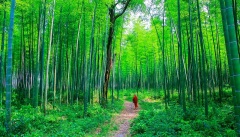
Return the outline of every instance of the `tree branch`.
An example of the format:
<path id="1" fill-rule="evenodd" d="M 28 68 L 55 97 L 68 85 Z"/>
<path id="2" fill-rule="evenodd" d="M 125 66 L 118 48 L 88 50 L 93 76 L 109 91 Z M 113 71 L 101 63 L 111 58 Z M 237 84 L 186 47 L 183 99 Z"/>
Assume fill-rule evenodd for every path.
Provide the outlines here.
<path id="1" fill-rule="evenodd" d="M 121 13 L 120 13 L 114 17 L 115 20 L 123 14 L 126 10 L 131 0 L 127 0 L 123 9 Z"/>
<path id="2" fill-rule="evenodd" d="M 118 2 L 113 5 L 111 6 L 114 8 L 121 2 Z"/>

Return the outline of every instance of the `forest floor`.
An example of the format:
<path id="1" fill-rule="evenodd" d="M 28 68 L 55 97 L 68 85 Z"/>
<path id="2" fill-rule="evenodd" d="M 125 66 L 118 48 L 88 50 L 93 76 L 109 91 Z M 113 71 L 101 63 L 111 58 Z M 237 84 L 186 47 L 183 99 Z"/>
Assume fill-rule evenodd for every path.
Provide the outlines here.
<path id="1" fill-rule="evenodd" d="M 126 101 L 125 100 L 124 105 L 125 107 L 121 113 L 116 116 L 112 119 L 114 123 L 116 123 L 118 126 L 119 127 L 118 130 L 112 133 L 110 133 L 110 136 L 113 137 L 126 137 L 130 136 L 130 124 L 133 119 L 138 116 L 138 113 L 140 109 L 140 107 L 137 108 L 139 109 L 134 109 L 134 104 L 132 102 Z"/>

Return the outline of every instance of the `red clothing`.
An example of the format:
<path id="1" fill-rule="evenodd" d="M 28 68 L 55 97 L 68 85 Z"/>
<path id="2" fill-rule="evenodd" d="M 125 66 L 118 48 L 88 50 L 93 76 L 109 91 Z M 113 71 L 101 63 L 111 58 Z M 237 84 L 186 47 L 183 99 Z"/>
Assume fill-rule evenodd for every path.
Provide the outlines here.
<path id="1" fill-rule="evenodd" d="M 133 100 L 133 104 L 134 102 L 135 110 L 138 106 L 138 99 L 136 95 L 134 95 Z"/>

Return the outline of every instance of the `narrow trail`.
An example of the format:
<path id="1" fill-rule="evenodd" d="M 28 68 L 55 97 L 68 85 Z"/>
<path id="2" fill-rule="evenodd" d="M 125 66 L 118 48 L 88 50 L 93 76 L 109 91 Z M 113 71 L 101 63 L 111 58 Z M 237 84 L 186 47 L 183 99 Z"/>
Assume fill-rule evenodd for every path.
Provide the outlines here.
<path id="1" fill-rule="evenodd" d="M 118 115 L 114 118 L 114 122 L 118 125 L 119 125 L 119 129 L 113 133 L 112 132 L 111 137 L 129 137 L 130 135 L 130 128 L 129 130 L 130 126 L 131 120 L 138 116 L 138 113 L 140 108 L 139 108 L 135 110 L 134 107 L 133 103 L 128 101 L 125 101 L 124 105 L 125 107 L 123 111 Z"/>

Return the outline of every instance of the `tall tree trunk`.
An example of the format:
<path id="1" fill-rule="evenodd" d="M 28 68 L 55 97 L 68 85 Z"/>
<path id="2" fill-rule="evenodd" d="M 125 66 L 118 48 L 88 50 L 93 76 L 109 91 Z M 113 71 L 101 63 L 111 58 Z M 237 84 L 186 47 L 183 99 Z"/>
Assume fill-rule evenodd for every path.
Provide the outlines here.
<path id="1" fill-rule="evenodd" d="M 84 112 L 83 112 L 84 117 L 86 116 L 88 107 L 88 102 L 87 100 L 88 96 L 86 84 L 87 79 L 86 81 L 87 73 L 86 75 L 87 70 L 86 72 L 87 65 L 86 56 L 86 12 L 85 14 L 86 9 L 84 1 L 83 2 L 83 27 L 84 27 L 83 34 L 83 47 L 82 62 L 82 76 L 83 74 L 82 78 L 83 88 L 84 96 L 83 94 L 84 100 Z"/>
<path id="2" fill-rule="evenodd" d="M 183 66 L 183 62 L 182 49 L 182 45 L 181 30 L 181 19 L 180 14 L 181 16 L 180 9 L 180 0 L 176 1 L 178 2 L 178 40 L 179 56 L 179 81 L 180 79 L 179 84 L 180 87 L 179 88 L 181 96 L 181 101 L 183 108 L 184 113 L 186 113 L 186 106 L 185 95 L 184 82 L 183 84 L 184 80 L 183 73 L 184 75 Z"/>
<path id="3" fill-rule="evenodd" d="M 237 108 L 236 105 L 236 99 L 234 81 L 234 77 L 232 77 L 233 73 L 233 67 L 231 59 L 231 52 L 229 40 L 229 35 L 227 23 L 227 16 L 226 11 L 225 2 L 224 0 L 220 0 L 221 11 L 222 17 L 222 21 L 224 33 L 224 38 L 226 47 L 228 62 L 229 71 L 230 75 L 230 84 L 232 87 L 233 101 L 235 114 L 237 113 L 236 108 Z"/>
<path id="4" fill-rule="evenodd" d="M 5 42 L 5 29 L 6 25 L 5 27 L 6 21 L 6 2 L 4 2 L 4 8 L 3 19 L 2 34 L 2 41 L 1 46 L 0 61 L 0 106 L 2 106 L 2 100 L 4 88 L 3 85 L 3 81 L 2 68 L 3 62 L 2 64 L 3 60 L 4 46 L 5 45 L 4 40 Z"/>
<path id="5" fill-rule="evenodd" d="M 121 60 L 122 48 L 122 42 L 123 32 L 123 28 L 124 16 L 123 19 L 121 26 L 121 31 L 120 44 L 119 42 L 120 47 L 120 51 L 118 57 L 118 77 L 117 92 L 117 100 L 119 100 L 119 93 L 121 86 L 120 88 L 121 82 L 121 77 L 120 79 L 121 75 L 121 71 L 120 73 L 121 69 L 120 68 L 121 64 Z"/>
<path id="6" fill-rule="evenodd" d="M 57 71 L 58 69 L 58 75 L 57 84 L 59 85 L 57 85 L 60 91 L 58 92 L 60 92 L 59 95 L 59 103 L 61 106 L 62 96 L 62 82 L 63 76 L 62 78 L 63 73 L 62 62 L 63 62 L 62 57 L 63 59 L 63 53 L 62 49 L 63 51 L 62 31 L 62 26 L 63 28 L 62 21 L 62 8 L 61 6 L 60 11 L 58 27 L 58 46 L 59 46 L 61 47 L 57 48 L 57 52 L 59 53 L 58 58 L 59 56 L 59 61 L 56 62 L 58 62 L 57 66 L 58 64 L 57 69 L 58 67 Z"/>
<path id="7" fill-rule="evenodd" d="M 196 79 L 195 81 L 196 78 L 195 74 L 195 70 L 194 66 L 195 68 L 194 52 L 195 48 L 194 47 L 193 32 L 192 14 L 192 7 L 193 1 L 191 0 L 187 1 L 189 2 L 189 14 L 190 30 L 190 44 L 191 46 L 189 50 L 190 52 L 189 56 L 192 58 L 190 58 L 191 60 L 190 66 L 191 64 L 190 69 L 191 71 L 189 72 L 191 81 L 190 91 L 192 91 L 192 98 L 194 103 L 196 104 L 196 99 L 197 101 L 196 94 L 196 83 L 195 85 L 196 81 L 195 83 Z"/>
<path id="8" fill-rule="evenodd" d="M 238 45 L 238 49 L 239 55 L 240 57 L 240 45 L 239 47 L 240 41 L 239 29 L 238 25 L 239 27 L 238 22 L 238 18 L 237 20 L 238 15 L 238 11 L 239 5 L 237 5 L 237 0 L 232 0 L 233 13 L 234 19 L 235 28 L 236 32 L 235 30 L 236 34 L 236 38 Z"/>
<path id="9" fill-rule="evenodd" d="M 53 0 L 53 2 L 52 9 L 53 7 L 52 16 L 51 24 L 50 37 L 49 45 L 48 54 L 47 64 L 46 73 L 46 84 L 44 98 L 44 115 L 46 115 L 47 100 L 47 96 L 49 85 L 49 76 L 48 72 L 49 74 L 49 69 L 51 54 L 52 43 L 53 35 L 54 18 L 55 2 L 55 0 Z"/>
<path id="10" fill-rule="evenodd" d="M 123 9 L 119 14 L 115 15 L 115 8 L 117 5 L 118 4 L 113 4 L 108 8 L 110 19 L 110 24 L 108 36 L 107 49 L 107 61 L 106 65 L 105 76 L 103 88 L 103 93 L 102 106 L 105 107 L 106 107 L 107 103 L 108 90 L 108 86 L 110 75 L 110 73 L 112 65 L 112 44 L 114 33 L 115 22 L 117 18 L 121 16 L 126 10 L 131 0 L 127 0 L 125 4 L 124 5 Z"/>
<path id="11" fill-rule="evenodd" d="M 43 5 L 44 6 L 43 9 L 43 19 L 42 30 L 43 30 L 41 42 L 41 46 L 40 50 L 41 48 L 40 61 L 41 61 L 40 64 L 41 67 L 40 68 L 40 92 L 42 97 L 41 98 L 41 106 L 43 105 L 43 101 L 44 101 L 43 97 L 44 87 L 44 54 L 45 38 L 45 30 L 46 26 L 45 28 L 46 20 L 45 22 L 46 18 L 46 0 L 44 0 Z"/>
<path id="12" fill-rule="evenodd" d="M 88 83 L 87 81 L 88 85 L 88 103 L 90 103 L 90 99 L 92 98 L 90 98 L 93 93 L 91 88 L 92 84 L 91 84 L 93 80 L 92 75 L 92 67 L 94 47 L 94 42 L 95 38 L 94 40 L 95 26 L 96 11 L 97 7 L 97 1 L 95 4 L 93 17 L 92 20 L 92 28 L 90 42 L 90 49 L 89 53 L 90 51 L 89 55 L 90 55 L 88 67 Z"/>
<path id="13" fill-rule="evenodd" d="M 168 105 L 167 107 L 168 103 L 167 105 L 168 100 L 167 91 L 167 75 L 166 68 L 165 53 L 165 38 L 164 40 L 165 34 L 165 2 L 164 0 L 163 13 L 163 18 L 162 33 L 163 33 L 162 36 L 162 53 L 163 69 L 163 87 L 165 99 L 164 103 L 165 101 L 165 109 L 167 109 Z"/>
<path id="14" fill-rule="evenodd" d="M 37 51 L 36 56 L 35 71 L 34 81 L 34 85 L 33 100 L 33 107 L 37 107 L 38 106 L 38 102 L 39 88 L 39 69 L 40 49 L 41 45 L 40 47 L 41 43 L 41 34 L 42 24 L 41 26 L 42 21 L 41 6 L 39 6 L 39 15 L 38 30 L 38 42 L 36 50 L 37 50 L 36 53 Z"/>
<path id="15" fill-rule="evenodd" d="M 66 102 L 68 106 L 69 102 L 69 96 L 70 80 L 70 73 L 71 67 L 70 69 L 71 65 L 70 66 L 71 62 L 71 55 L 69 55 L 69 41 L 68 37 L 69 33 L 69 17 L 67 17 L 66 26 L 66 33 L 65 37 L 66 43 L 66 62 L 64 66 L 65 66 L 65 72 L 64 70 L 65 74 L 64 72 L 65 78 L 64 76 L 65 80 L 64 87 L 64 91 L 66 91 Z"/>
<path id="16" fill-rule="evenodd" d="M 14 16 L 15 0 L 11 0 L 11 4 L 10 19 L 9 29 L 8 40 L 8 50 L 7 48 L 8 54 L 7 63 L 6 80 L 6 129 L 9 135 L 10 135 L 11 131 L 11 102 L 12 84 L 12 50 L 13 36 L 14 20 Z"/>
<path id="17" fill-rule="evenodd" d="M 53 53 L 54 57 L 54 68 L 53 66 L 54 72 L 53 71 L 54 75 L 54 79 L 53 94 L 53 109 L 55 107 L 56 97 L 57 83 L 57 62 L 58 58 L 57 45 L 59 45 L 59 38 L 58 40 L 58 44 L 55 45 L 54 54 Z"/>
<path id="18" fill-rule="evenodd" d="M 77 38 L 76 43 L 76 51 L 75 55 L 76 53 L 75 60 L 75 64 L 74 69 L 75 67 L 75 75 L 76 81 L 75 79 L 75 84 L 78 85 L 78 82 L 79 80 L 80 82 L 79 69 L 78 65 L 79 63 L 79 57 L 78 57 L 80 49 L 79 51 L 79 45 L 80 35 L 82 22 L 82 18 L 83 4 L 81 8 L 81 13 L 78 24 Z M 79 95 L 79 91 L 77 91 L 77 103 L 78 105 Z M 77 85 L 77 90 L 78 88 L 78 87 Z"/>
<path id="19" fill-rule="evenodd" d="M 202 65 L 202 74 L 203 72 L 202 77 L 203 77 L 202 81 L 204 93 L 205 107 L 205 114 L 207 118 L 208 116 L 208 102 L 207 89 L 206 82 L 207 84 L 205 65 L 205 55 L 204 48 L 205 50 L 204 46 L 202 32 L 201 19 L 200 15 L 199 0 L 197 0 L 198 17 L 199 28 L 200 30 L 199 29 L 200 33 L 199 31 L 200 43 L 201 49 L 202 59 L 201 57 Z"/>
<path id="20" fill-rule="evenodd" d="M 233 77 L 232 86 L 234 92 L 234 96 L 236 96 L 235 103 L 234 101 L 235 107 L 236 124 L 237 130 L 237 136 L 240 136 L 240 112 L 239 108 L 240 104 L 240 67 L 239 58 L 238 45 L 236 36 L 236 32 L 235 28 L 234 19 L 233 13 L 232 2 L 231 0 L 225 0 L 225 5 L 227 26 L 229 42 L 228 44 L 226 43 L 227 49 L 229 48 L 230 56 L 231 54 L 230 58 L 232 66 L 232 71 L 233 70 L 231 77 Z M 229 68 L 230 69 L 231 71 L 231 68 Z"/>
<path id="21" fill-rule="evenodd" d="M 103 97 L 102 102 L 104 107 L 106 107 L 108 91 L 108 86 L 110 75 L 111 68 L 112 64 L 112 56 L 111 58 L 112 52 L 112 42 L 114 34 L 115 18 L 114 13 L 115 15 L 114 11 L 115 12 L 113 8 L 110 8 L 109 10 L 110 20 L 110 24 L 108 36 L 107 49 L 107 59 L 105 75 L 104 83 L 103 88 Z"/>

